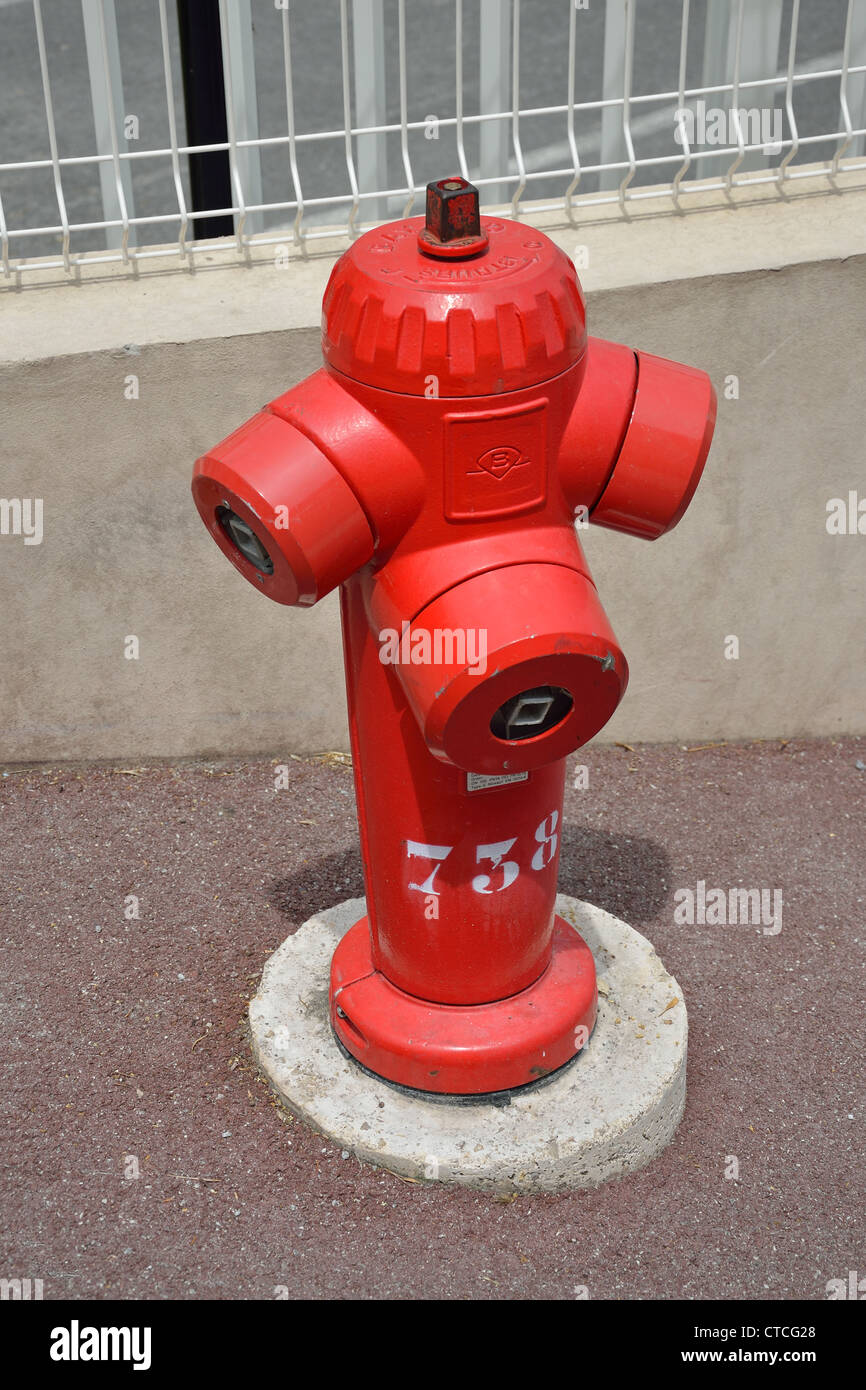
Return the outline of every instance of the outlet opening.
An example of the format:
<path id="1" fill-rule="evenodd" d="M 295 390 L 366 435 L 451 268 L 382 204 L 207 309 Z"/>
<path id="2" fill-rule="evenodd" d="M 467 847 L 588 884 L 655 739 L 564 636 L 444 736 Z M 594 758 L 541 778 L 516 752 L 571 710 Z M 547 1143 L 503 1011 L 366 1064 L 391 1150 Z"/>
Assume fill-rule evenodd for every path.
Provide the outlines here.
<path id="1" fill-rule="evenodd" d="M 550 686 L 541 686 L 526 690 L 504 702 L 494 714 L 489 726 L 495 737 L 506 742 L 515 742 L 537 737 L 554 729 L 568 716 L 574 703 L 571 693 L 562 687 Z"/>
<path id="2" fill-rule="evenodd" d="M 264 545 L 246 521 L 233 511 L 226 502 L 216 509 L 216 516 L 223 530 L 235 546 L 249 563 L 261 573 L 265 575 L 272 575 L 274 571 L 274 564 Z"/>

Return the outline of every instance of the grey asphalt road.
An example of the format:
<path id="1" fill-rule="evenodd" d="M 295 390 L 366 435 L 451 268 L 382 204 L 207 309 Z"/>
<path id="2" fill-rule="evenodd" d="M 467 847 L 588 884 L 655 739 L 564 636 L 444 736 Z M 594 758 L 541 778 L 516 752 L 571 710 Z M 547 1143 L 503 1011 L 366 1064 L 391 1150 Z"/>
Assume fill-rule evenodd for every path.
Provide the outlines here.
<path id="1" fill-rule="evenodd" d="M 49 150 L 32 0 L 0 0 L 0 162 L 47 158 Z M 295 108 L 299 132 L 340 131 L 343 120 L 339 0 L 291 0 Z M 81 10 L 78 0 L 42 0 L 48 64 L 61 158 L 93 153 L 95 140 Z M 157 0 L 116 0 L 125 112 L 139 117 L 138 151 L 167 147 L 169 134 Z M 454 0 L 407 0 L 407 102 L 410 121 L 454 115 Z M 535 108 L 564 102 L 567 90 L 568 0 L 521 0 L 520 107 Z M 637 0 L 634 87 L 635 94 L 676 89 L 682 0 Z M 281 16 L 273 0 L 252 0 L 259 127 L 262 137 L 286 134 L 286 106 Z M 9 232 L 56 225 L 59 219 L 51 169 L 0 173 L 0 193 Z M 846 0 L 802 0 L 797 66 L 838 62 L 844 34 Z M 349 194 L 343 140 L 337 137 L 300 146 L 300 173 L 306 199 Z M 578 16 L 576 100 L 590 101 L 601 97 L 604 26 L 604 0 L 593 0 Z M 529 172 L 570 168 L 565 119 L 561 114 L 521 118 L 520 137 Z M 134 161 L 134 203 L 137 216 L 155 216 L 176 211 L 170 160 L 155 156 Z M 838 81 L 827 79 L 804 84 L 796 93 L 795 109 L 801 136 L 839 129 Z M 637 158 L 677 155 L 670 103 L 635 106 L 633 126 Z M 409 139 L 409 153 L 418 184 L 458 167 L 453 128 L 441 128 L 438 140 L 415 131 Z M 84 165 L 63 169 L 63 190 L 71 223 L 93 221 L 102 216 L 97 167 Z M 481 37 L 479 0 L 464 0 L 464 113 L 477 113 Z M 399 119 L 398 0 L 385 0 L 387 120 Z M 264 200 L 277 202 L 293 196 L 286 146 L 267 148 L 262 159 Z M 707 0 L 692 0 L 687 82 L 700 82 Z M 577 119 L 576 132 L 583 164 L 594 164 L 599 157 L 599 121 L 595 113 Z M 58 235 L 10 236 L 11 255 L 57 255 Z M 175 5 L 169 0 L 168 14 L 181 141 L 185 139 Z M 406 184 L 398 134 L 388 137 L 388 177 L 392 188 Z M 549 199 L 562 196 L 568 177 L 531 180 L 524 196 Z M 138 245 L 174 240 L 177 220 L 137 228 Z M 72 233 L 73 252 L 100 249 L 105 234 L 92 230 Z M 639 171 L 634 183 L 653 183 L 670 177 L 676 164 Z M 478 126 L 468 126 L 465 148 L 472 173 L 478 164 Z M 349 208 L 347 203 L 310 213 L 312 220 L 341 221 Z M 807 163 L 831 154 L 834 142 L 806 146 L 801 157 Z M 791 6 L 786 4 L 780 52 L 787 53 Z M 267 227 L 290 224 L 291 214 L 264 214 Z M 700 173 L 715 174 L 729 160 L 705 160 Z M 397 197 L 381 215 L 399 216 L 406 199 Z M 597 175 L 586 176 L 585 190 L 597 188 Z"/>

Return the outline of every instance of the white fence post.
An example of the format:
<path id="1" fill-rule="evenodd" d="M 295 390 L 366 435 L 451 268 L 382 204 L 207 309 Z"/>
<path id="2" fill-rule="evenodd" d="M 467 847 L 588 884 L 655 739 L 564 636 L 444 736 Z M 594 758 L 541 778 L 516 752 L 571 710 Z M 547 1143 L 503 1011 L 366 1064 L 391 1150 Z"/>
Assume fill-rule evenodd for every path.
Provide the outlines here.
<path id="1" fill-rule="evenodd" d="M 602 91 L 603 101 L 624 98 L 626 62 L 626 0 L 605 0 L 605 16 Z M 624 105 L 619 105 L 602 108 L 600 162 L 604 164 L 626 161 L 627 153 L 624 132 Z M 610 190 L 619 187 L 625 175 L 625 170 L 604 170 L 599 177 L 599 189 Z"/>
<path id="2" fill-rule="evenodd" d="M 512 102 L 511 86 L 512 44 L 512 0 L 480 0 L 480 114 L 511 112 Z M 479 148 L 479 179 L 494 178 L 509 173 L 509 156 L 512 146 L 510 119 L 481 121 Z M 503 182 L 481 185 L 480 194 L 482 203 L 490 205 L 508 202 L 512 195 L 511 184 Z"/>
<path id="3" fill-rule="evenodd" d="M 849 66 L 853 67 L 866 65 L 866 0 L 848 0 L 851 7 L 849 49 L 848 56 Z M 846 88 L 846 98 L 853 129 L 866 126 L 866 73 L 856 73 L 847 77 Z M 859 135 L 853 137 L 845 152 L 845 157 L 862 157 L 866 149 L 866 136 Z"/>
<path id="4" fill-rule="evenodd" d="M 354 0 L 352 12 L 353 66 L 355 124 L 360 127 L 385 125 L 386 116 L 385 39 L 383 0 Z M 388 188 L 387 136 L 384 132 L 356 136 L 356 164 L 359 193 L 368 193 Z M 361 221 L 382 221 L 388 217 L 388 199 L 367 197 L 362 200 L 360 207 Z"/>
<path id="5" fill-rule="evenodd" d="M 226 108 L 231 157 L 242 189 L 244 207 L 240 215 L 244 220 L 244 235 L 258 233 L 264 229 L 264 214 L 260 212 L 247 213 L 245 209 L 263 202 L 260 148 L 256 146 L 237 148 L 235 142 L 241 140 L 259 140 L 259 130 L 251 5 L 251 0 L 229 0 L 220 6 Z M 236 215 L 235 222 L 237 227 L 240 217 Z"/>
<path id="6" fill-rule="evenodd" d="M 781 102 L 776 97 L 780 89 L 774 82 L 778 72 L 783 0 L 708 0 L 704 47 L 702 86 L 716 86 L 732 82 L 737 64 L 737 30 L 742 25 L 739 52 L 738 75 L 740 83 L 767 78 L 767 85 L 749 87 L 741 93 L 709 93 L 705 98 L 706 106 L 730 110 L 736 105 L 740 109 L 765 108 L 768 98 L 780 113 L 779 119 L 785 136 Z M 766 167 L 770 156 L 759 150 L 751 150 L 737 164 L 738 171 L 755 170 Z M 702 172 L 699 164 L 696 177 L 700 178 Z"/>
<path id="7" fill-rule="evenodd" d="M 118 159 L 124 138 L 124 106 L 122 76 L 114 0 L 81 0 L 97 154 L 113 156 L 99 163 L 99 177 L 104 220 L 126 222 L 135 215 L 130 162 Z M 124 248 L 128 239 L 128 226 L 105 228 L 105 239 L 108 249 Z"/>

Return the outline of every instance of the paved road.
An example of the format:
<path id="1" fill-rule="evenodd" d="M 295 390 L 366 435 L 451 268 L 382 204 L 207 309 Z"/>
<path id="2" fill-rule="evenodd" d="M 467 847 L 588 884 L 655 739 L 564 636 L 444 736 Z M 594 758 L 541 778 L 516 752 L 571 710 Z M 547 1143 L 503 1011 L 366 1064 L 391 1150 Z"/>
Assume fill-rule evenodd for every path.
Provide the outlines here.
<path id="1" fill-rule="evenodd" d="M 0 161 L 47 157 L 48 143 L 31 0 L 0 0 Z M 338 130 L 343 123 L 338 0 L 294 0 L 292 11 L 295 99 L 299 131 Z M 95 149 L 81 13 L 77 0 L 43 0 L 48 59 L 61 156 L 85 155 Z M 166 147 L 169 141 L 157 0 L 116 0 L 123 69 L 124 110 L 139 117 L 140 137 L 135 149 Z M 410 121 L 454 114 L 454 6 L 451 0 L 408 0 L 408 52 L 407 93 Z M 520 94 L 522 107 L 532 108 L 564 101 L 567 83 L 568 0 L 522 0 Z M 636 28 L 635 93 L 670 90 L 677 86 L 681 0 L 639 0 Z M 260 135 L 285 134 L 286 110 L 280 15 L 271 0 L 253 0 Z M 58 219 L 51 170 L 0 175 L 0 190 L 9 228 L 54 225 Z M 806 64 L 828 57 L 838 61 L 844 28 L 845 0 L 803 0 L 797 61 Z M 576 99 L 586 101 L 601 97 L 604 0 L 593 0 L 578 16 Z M 349 192 L 342 138 L 302 146 L 300 173 L 307 198 Z M 522 119 L 520 135 L 529 170 L 571 167 L 562 115 Z M 168 159 L 139 160 L 134 167 L 135 210 L 142 217 L 173 211 L 176 205 Z M 800 89 L 796 108 L 802 134 L 837 128 L 839 95 L 835 83 L 818 81 Z M 635 107 L 635 142 L 638 158 L 675 154 L 670 108 Z M 71 222 L 83 222 L 102 216 L 96 167 L 66 168 L 62 181 Z M 418 184 L 457 166 L 453 133 L 443 129 L 437 141 L 413 134 L 409 149 Z M 477 0 L 465 0 L 464 95 L 466 114 L 478 111 L 479 15 Z M 274 201 L 293 196 L 284 147 L 263 153 L 264 199 Z M 386 0 L 388 120 L 399 118 L 396 0 Z M 693 0 L 688 81 L 700 81 L 705 2 Z M 600 142 L 598 118 L 578 119 L 577 132 L 583 163 L 597 162 Z M 56 255 L 58 237 L 13 238 L 12 254 Z M 184 125 L 174 6 L 168 3 L 174 76 L 182 139 Z M 388 141 L 388 180 L 394 188 L 405 184 L 398 137 Z M 177 222 L 138 228 L 141 245 L 173 239 Z M 568 179 L 530 182 L 527 197 L 559 197 Z M 103 244 L 98 231 L 74 233 L 73 250 L 91 250 Z M 467 127 L 466 148 L 471 168 L 478 167 L 478 130 Z M 670 176 L 672 167 L 640 172 L 635 182 L 651 183 Z M 331 221 L 346 215 L 345 206 L 312 217 Z M 805 159 L 825 158 L 830 146 L 812 146 Z M 284 224 L 284 213 L 266 216 L 267 225 Z M 397 199 L 388 212 L 398 216 L 404 200 Z M 783 30 L 781 52 L 787 53 L 787 30 Z M 584 185 L 592 192 L 594 175 Z"/>
<path id="2" fill-rule="evenodd" d="M 44 1298 L 267 1299 L 281 1285 L 291 1297 L 569 1299 L 584 1285 L 592 1299 L 825 1299 L 827 1282 L 863 1268 L 863 959 L 865 739 L 703 748 L 590 748 L 577 755 L 589 768 L 590 790 L 567 790 L 560 888 L 623 917 L 649 937 L 682 987 L 689 1011 L 689 1092 L 684 1120 L 671 1146 L 648 1169 L 590 1192 L 501 1200 L 467 1190 L 405 1182 L 350 1158 L 279 1109 L 251 1060 L 245 1014 L 267 956 L 315 910 L 363 892 L 350 772 L 311 761 L 290 762 L 290 787 L 275 793 L 271 763 L 13 771 L 0 780 L 2 971 L 0 978 L 0 1134 L 2 1138 L 0 1268 L 4 1275 L 45 1279 Z M 782 890 L 781 929 L 674 923 L 675 890 L 698 883 Z M 123 915 L 130 894 L 140 899 L 137 921 Z"/>

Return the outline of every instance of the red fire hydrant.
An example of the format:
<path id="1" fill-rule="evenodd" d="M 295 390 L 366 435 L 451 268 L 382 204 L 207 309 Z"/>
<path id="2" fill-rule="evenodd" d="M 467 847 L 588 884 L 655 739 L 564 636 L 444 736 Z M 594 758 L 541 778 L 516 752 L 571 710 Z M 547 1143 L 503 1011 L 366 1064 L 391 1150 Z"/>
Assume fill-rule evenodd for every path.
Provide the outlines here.
<path id="1" fill-rule="evenodd" d="M 574 929 L 554 914 L 566 756 L 601 730 L 625 693 L 627 665 L 599 600 L 574 528 L 582 519 L 651 540 L 671 529 L 684 513 L 703 469 L 715 421 L 715 394 L 706 373 L 586 335 L 584 297 L 572 261 L 543 233 L 514 221 L 479 216 L 477 189 L 456 176 L 427 186 L 427 217 L 402 220 L 365 233 L 335 265 L 323 300 L 323 368 L 266 407 L 197 462 L 192 489 L 199 513 L 222 550 L 249 582 L 279 603 L 311 605 L 340 584 L 348 703 L 368 912 L 341 940 L 332 962 L 330 1000 L 332 1028 L 346 1051 L 371 1071 L 410 1088 L 455 1095 L 488 1093 L 529 1084 L 569 1062 L 587 1041 L 596 1017 L 597 997 L 593 955 Z"/>

